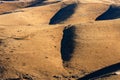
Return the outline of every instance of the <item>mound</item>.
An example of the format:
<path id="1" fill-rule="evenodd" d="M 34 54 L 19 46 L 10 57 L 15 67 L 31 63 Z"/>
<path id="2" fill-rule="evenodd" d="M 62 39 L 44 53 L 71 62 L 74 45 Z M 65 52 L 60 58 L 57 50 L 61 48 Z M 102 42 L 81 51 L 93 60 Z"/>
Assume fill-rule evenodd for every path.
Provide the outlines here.
<path id="1" fill-rule="evenodd" d="M 119 45 L 120 45 L 119 40 L 120 39 L 119 34 L 119 20 L 115 20 L 117 21 L 103 22 L 96 22 L 88 24 L 84 24 L 73 26 L 74 30 L 72 35 L 73 35 L 71 44 L 75 44 L 70 46 L 72 46 L 72 52 L 67 51 L 70 53 L 64 54 L 65 55 L 69 57 L 69 58 L 69 60 L 65 61 L 65 65 L 64 66 L 69 68 L 71 73 L 72 71 L 74 74 L 83 75 L 87 74 L 100 69 L 113 64 L 118 63 L 120 58 L 120 54 Z M 88 77 L 84 79 L 79 79 L 82 80 L 86 80 L 91 79 L 91 75 L 88 79 Z M 66 45 L 69 45 L 67 42 Z M 67 37 L 69 37 L 68 35 Z M 70 57 L 68 56 L 72 56 Z M 104 74 L 104 71 L 103 72 Z"/>
<path id="2" fill-rule="evenodd" d="M 96 71 L 87 75 L 86 76 L 79 79 L 77 80 L 82 80 L 95 79 L 102 77 L 103 78 L 108 76 L 117 75 L 115 73 L 111 73 L 117 71 L 118 71 L 120 66 L 120 63 L 116 63 L 116 64 L 111 65 Z M 119 79 L 114 79 L 117 80 Z M 105 80 L 106 80 L 106 79 L 105 78 Z"/>
<path id="3" fill-rule="evenodd" d="M 51 1 L 41 0 L 17 0 L 19 1 L 14 0 L 8 1 L 10 0 L 6 1 L 8 0 L 3 0 L 2 2 L 1 0 L 0 7 L 0 15 L 3 14 L 5 14 L 12 13 L 14 10 L 27 7 L 35 7 L 36 6 L 48 4 L 56 3 L 59 1 L 49 2 Z"/>
<path id="4" fill-rule="evenodd" d="M 3 24 L 8 23 L 5 25 L 16 25 L 20 24 L 18 25 L 24 25 L 22 24 L 26 25 L 31 24 L 31 25 L 40 24 L 57 24 L 61 23 L 68 24 L 70 23 L 77 24 L 81 22 L 79 21 L 84 22 L 94 21 L 96 18 L 98 16 L 105 11 L 108 7 L 108 5 L 101 4 L 95 5 L 97 4 L 75 4 L 77 3 L 70 4 L 56 3 L 56 4 L 44 6 L 32 8 L 26 9 L 24 9 L 10 12 L 13 14 L 4 15 L 0 16 L 0 20 L 3 20 L 1 21 L 0 22 L 0 24 Z M 35 14 L 35 13 L 39 13 L 40 14 Z M 6 17 L 8 18 L 6 21 Z M 16 23 L 12 23 L 14 22 L 16 21 Z M 63 8 L 60 7 L 63 6 Z M 40 17 L 39 19 L 37 18 Z M 8 19 L 10 18 L 11 20 Z M 28 20 L 29 17 L 29 22 Z M 57 4 L 57 8 L 56 6 Z M 64 17 L 61 17 L 62 16 Z"/>
<path id="5" fill-rule="evenodd" d="M 50 20 L 50 23 L 48 24 L 71 24 L 69 23 L 73 24 L 77 24 L 85 22 L 95 21 L 96 17 L 97 17 L 101 14 L 106 10 L 107 10 L 109 6 L 104 4 L 97 4 L 97 5 L 93 3 L 94 4 L 78 4 L 74 3 L 72 4 L 65 4 L 65 7 L 61 8 Z"/>
<path id="6" fill-rule="evenodd" d="M 1 71 L 2 75 L 3 73 L 4 75 L 0 77 L 2 79 L 15 79 L 20 78 L 18 79 L 24 78 L 24 74 L 26 77 L 27 75 L 33 80 L 53 80 L 54 76 L 59 75 L 67 73 L 66 72 L 62 65 L 62 62 L 60 52 L 60 44 L 62 36 L 62 27 L 54 27 L 48 28 L 50 27 L 44 27 L 42 28 L 38 26 L 25 26 L 19 27 L 16 29 L 16 25 L 14 28 L 14 26 L 12 27 L 4 27 L 0 28 L 0 48 L 1 54 L 0 58 L 2 63 L 1 64 L 1 69 L 3 65 L 3 70 L 5 67 L 5 70 Z M 29 29 L 27 28 L 29 27 Z M 3 34 L 3 38 L 2 36 Z"/>
<path id="7" fill-rule="evenodd" d="M 49 21 L 50 19 L 55 13 L 56 12 L 60 9 L 61 5 L 61 3 L 56 3 L 58 4 L 49 5 L 38 7 L 33 7 L 25 9 L 21 9 L 13 12 L 11 14 L 1 15 L 0 18 L 0 24 L 3 25 L 32 25 L 45 24 L 49 24 Z"/>
<path id="8" fill-rule="evenodd" d="M 75 1 L 80 1 L 82 3 L 98 3 L 111 4 L 116 4 L 120 3 L 120 0 L 77 0 Z"/>
<path id="9" fill-rule="evenodd" d="M 108 10 L 97 18 L 96 17 L 97 22 L 99 20 L 107 20 L 116 19 L 120 18 L 120 6 L 111 5 Z"/>
<path id="10" fill-rule="evenodd" d="M 75 10 L 75 9 L 77 6 L 77 4 L 75 3 L 71 4 L 70 4 L 63 8 L 58 11 L 51 19 L 49 24 L 56 24 L 66 20 L 68 18 L 73 14 L 74 14 Z M 62 17 L 61 18 L 61 16 L 62 16 Z"/>
<path id="11" fill-rule="evenodd" d="M 0 3 L 0 14 L 5 14 L 9 13 L 14 10 L 25 7 L 26 6 L 28 6 L 28 3 L 21 2 L 17 3 L 13 3 L 15 2 L 11 3 Z"/>
<path id="12" fill-rule="evenodd" d="M 62 3 L 57 3 L 55 4 L 49 5 L 38 7 L 33 7 L 26 9 L 22 9 L 15 11 L 14 10 L 11 14 L 1 15 L 0 18 L 0 24 L 2 25 L 6 24 L 7 25 L 28 25 L 45 24 L 67 24 L 71 23 L 74 24 L 78 24 L 82 22 L 86 22 L 95 21 L 96 18 L 106 10 L 107 10 L 109 6 L 104 4 L 81 4 L 71 3 L 73 4 L 69 3 L 70 4 Z M 40 14 L 35 14 L 38 13 Z M 8 18 L 7 20 L 5 19 Z M 17 23 L 12 23 L 15 22 Z M 61 8 L 62 7 L 64 8 Z M 39 17 L 41 18 L 38 18 Z"/>
<path id="13" fill-rule="evenodd" d="M 40 6 L 36 3 L 30 6 L 29 8 L 19 9 L 20 8 L 17 4 L 13 6 L 7 4 L 4 11 L 2 7 L 0 12 L 5 14 L 0 15 L 0 80 L 78 80 L 86 80 L 90 79 L 99 80 L 99 79 L 104 80 L 119 80 L 120 77 L 114 73 L 119 70 L 120 70 L 119 65 L 120 67 L 120 49 L 119 51 L 120 45 L 120 41 L 119 43 L 120 37 L 120 28 L 119 10 L 119 6 L 115 5 L 116 6 L 111 6 L 108 4 L 102 4 L 106 1 L 111 3 L 110 4 L 116 1 L 110 0 L 109 1 L 105 0 L 96 0 L 97 3 L 95 3 L 95 0 L 80 0 L 80 3 L 78 0 L 74 1 L 63 0 L 62 2 L 51 0 L 49 0 L 44 2 L 46 3 L 40 1 Z M 105 21 L 95 21 L 97 20 L 107 20 Z M 0 6 L 4 6 L 1 3 Z M 12 6 L 9 9 L 8 6 Z M 114 20 L 108 20 L 112 18 Z M 6 14 L 6 10 L 8 11 Z"/>

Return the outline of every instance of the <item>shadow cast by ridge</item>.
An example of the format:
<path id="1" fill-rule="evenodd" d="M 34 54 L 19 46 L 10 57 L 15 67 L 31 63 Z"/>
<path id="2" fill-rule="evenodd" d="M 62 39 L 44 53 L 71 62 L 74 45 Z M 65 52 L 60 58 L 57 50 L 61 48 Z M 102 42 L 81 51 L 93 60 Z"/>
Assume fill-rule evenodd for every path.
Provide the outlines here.
<path id="1" fill-rule="evenodd" d="M 61 42 L 61 54 L 63 61 L 69 61 L 70 60 L 75 47 L 75 41 L 74 43 L 75 33 L 75 27 L 74 26 L 70 26 L 70 27 L 64 29 L 63 34 L 63 38 Z"/>
<path id="2" fill-rule="evenodd" d="M 94 80 L 101 77 L 105 76 L 113 72 L 120 70 L 120 63 L 116 63 L 116 64 L 111 65 L 96 71 L 87 75 L 83 77 L 78 79 L 79 80 Z"/>
<path id="3" fill-rule="evenodd" d="M 98 17 L 97 16 L 96 21 L 103 20 L 109 20 L 116 19 L 120 18 L 120 6 L 111 5 L 108 10 Z"/>
<path id="4" fill-rule="evenodd" d="M 70 4 L 63 8 L 58 11 L 50 20 L 49 24 L 57 24 L 66 20 L 73 14 L 74 14 L 75 10 L 77 6 L 77 4 L 75 3 L 71 4 Z"/>
<path id="5" fill-rule="evenodd" d="M 48 2 L 44 2 L 47 0 L 43 0 L 32 4 L 26 7 L 34 7 L 47 5 L 57 3 L 61 1 Z"/>
<path id="6" fill-rule="evenodd" d="M 39 3 L 39 5 L 45 3 L 43 2 L 47 0 L 38 0 L 40 1 L 32 2 L 31 3 L 29 6 L 26 7 L 34 7 L 38 5 Z"/>

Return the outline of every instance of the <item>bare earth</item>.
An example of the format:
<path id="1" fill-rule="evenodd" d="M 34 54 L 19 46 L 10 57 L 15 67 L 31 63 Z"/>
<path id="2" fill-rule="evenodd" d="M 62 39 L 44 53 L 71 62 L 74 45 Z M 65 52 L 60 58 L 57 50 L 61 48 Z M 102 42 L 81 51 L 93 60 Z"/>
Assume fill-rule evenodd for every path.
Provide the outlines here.
<path id="1" fill-rule="evenodd" d="M 0 80 L 120 80 L 120 75 L 115 72 L 120 72 L 120 4 L 120 0 L 70 0 L 72 1 L 66 0 L 59 1 L 51 0 L 46 1 L 42 0 L 41 1 L 33 0 L 36 2 L 6 2 L 0 3 Z"/>

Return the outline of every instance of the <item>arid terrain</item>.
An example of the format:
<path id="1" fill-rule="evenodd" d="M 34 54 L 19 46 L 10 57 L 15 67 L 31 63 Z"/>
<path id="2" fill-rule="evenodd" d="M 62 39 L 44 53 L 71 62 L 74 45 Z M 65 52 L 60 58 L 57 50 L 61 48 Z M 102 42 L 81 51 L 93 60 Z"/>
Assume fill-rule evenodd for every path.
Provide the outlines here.
<path id="1" fill-rule="evenodd" d="M 12 1 L 6 0 L 0 0 L 0 80 L 120 80 L 120 0 L 10 0 Z"/>

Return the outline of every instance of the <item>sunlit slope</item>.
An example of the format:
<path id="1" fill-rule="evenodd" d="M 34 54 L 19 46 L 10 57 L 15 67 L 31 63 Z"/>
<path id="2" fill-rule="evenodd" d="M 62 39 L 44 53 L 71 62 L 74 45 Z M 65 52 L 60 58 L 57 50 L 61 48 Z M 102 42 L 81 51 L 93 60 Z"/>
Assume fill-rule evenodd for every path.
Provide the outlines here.
<path id="1" fill-rule="evenodd" d="M 120 3 L 120 0 L 72 0 L 70 1 L 74 2 L 87 3 L 98 3 L 111 4 L 116 4 Z M 66 2 L 70 0 L 62 0 Z"/>
<path id="2" fill-rule="evenodd" d="M 52 18 L 51 16 L 50 23 L 51 24 L 76 24 L 81 23 L 85 22 L 83 23 L 88 22 L 95 21 L 97 17 L 106 11 L 109 7 L 109 5 L 101 4 L 93 4 L 95 3 L 89 4 L 90 3 L 86 4 L 80 4 L 73 3 L 69 4 L 65 5 L 66 6 L 62 8 L 57 12 L 56 13 Z"/>
<path id="3" fill-rule="evenodd" d="M 50 5 L 38 7 L 33 7 L 25 9 L 17 10 L 17 12 L 15 12 L 3 15 L 0 16 L 0 25 L 29 25 L 44 24 L 48 24 L 50 19 L 55 13 L 57 11 L 58 11 L 61 5 L 59 4 L 52 4 L 54 5 Z"/>
<path id="4" fill-rule="evenodd" d="M 120 22 L 119 18 L 118 20 L 104 21 L 96 22 L 85 24 L 81 24 L 73 26 L 74 30 L 72 36 L 74 37 L 70 39 L 73 39 L 71 43 L 69 43 L 73 46 L 71 46 L 73 49 L 69 56 L 69 60 L 67 60 L 70 67 L 74 67 L 78 72 L 82 72 L 82 70 L 86 72 L 89 72 L 97 70 L 103 67 L 111 65 L 115 63 L 118 63 L 120 58 L 120 52 L 119 48 L 120 42 L 119 43 L 120 37 L 120 31 L 119 33 L 120 25 L 119 20 Z"/>
<path id="5" fill-rule="evenodd" d="M 18 9 L 23 8 L 29 5 L 28 3 L 18 2 L 19 3 L 12 2 L 14 3 L 0 3 L 0 15 L 3 14 L 5 14 L 13 11 L 14 10 Z"/>
<path id="6" fill-rule="evenodd" d="M 52 80 L 53 76 L 66 73 L 66 72 L 62 65 L 62 61 L 60 51 L 60 45 L 62 37 L 62 27 L 51 26 L 51 29 L 50 27 L 46 25 L 45 27 L 43 24 L 43 27 L 37 26 L 17 26 L 18 28 L 14 27 L 16 26 L 0 27 L 0 54 L 3 56 L 0 56 L 0 58 L 2 61 L 1 66 L 4 68 L 2 74 L 4 75 L 0 78 L 6 79 L 13 78 L 13 79 L 20 78 L 20 75 L 24 74 L 25 75 L 27 74 L 32 77 L 33 76 L 34 76 L 33 79 L 38 80 L 48 80 L 46 79 Z"/>

